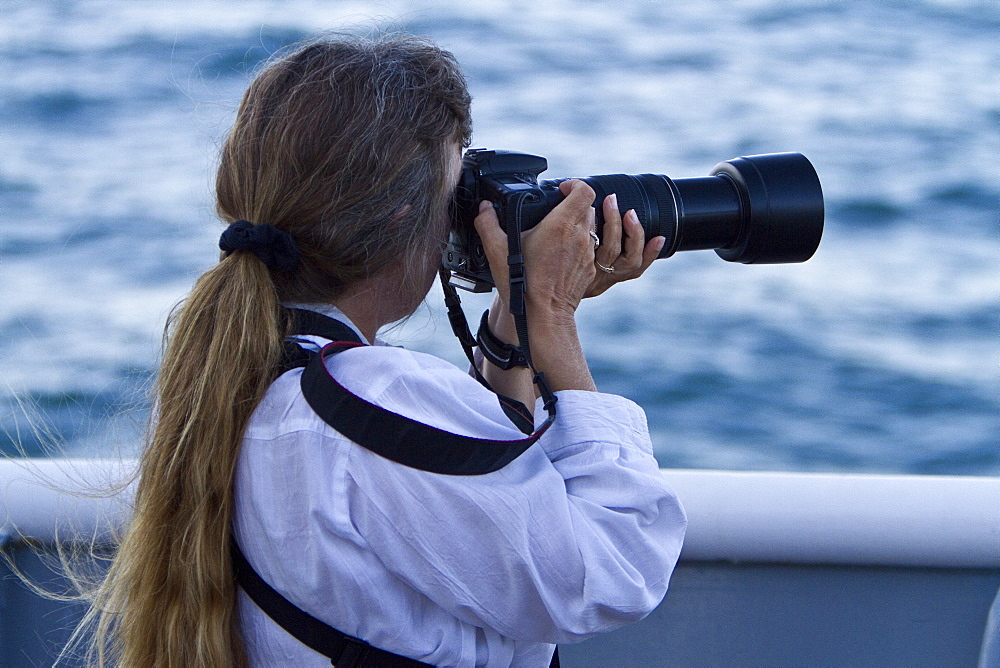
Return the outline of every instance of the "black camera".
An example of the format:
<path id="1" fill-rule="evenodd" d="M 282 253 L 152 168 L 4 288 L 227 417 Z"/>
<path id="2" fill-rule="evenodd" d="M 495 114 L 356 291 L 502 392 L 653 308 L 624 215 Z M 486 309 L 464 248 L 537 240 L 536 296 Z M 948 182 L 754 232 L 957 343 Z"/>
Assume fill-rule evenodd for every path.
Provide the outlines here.
<path id="1" fill-rule="evenodd" d="M 634 208 L 648 240 L 658 235 L 667 238 L 658 258 L 666 258 L 679 251 L 713 249 L 726 261 L 746 263 L 801 263 L 813 256 L 823 233 L 824 209 L 821 185 L 812 164 L 800 153 L 776 153 L 735 158 L 718 164 L 709 176 L 673 179 L 656 174 L 588 176 L 581 179 L 594 188 L 597 234 L 602 235 L 603 219 L 602 204 L 606 196 L 615 192 L 622 213 Z M 538 175 L 548 168 L 544 157 L 502 150 L 470 149 L 464 155 L 462 173 L 453 205 L 453 226 L 443 260 L 453 286 L 474 292 L 488 292 L 495 286 L 480 238 L 473 224 L 481 200 L 493 201 L 504 230 L 532 228 L 564 198 L 557 186 L 563 179 L 538 181 Z"/>

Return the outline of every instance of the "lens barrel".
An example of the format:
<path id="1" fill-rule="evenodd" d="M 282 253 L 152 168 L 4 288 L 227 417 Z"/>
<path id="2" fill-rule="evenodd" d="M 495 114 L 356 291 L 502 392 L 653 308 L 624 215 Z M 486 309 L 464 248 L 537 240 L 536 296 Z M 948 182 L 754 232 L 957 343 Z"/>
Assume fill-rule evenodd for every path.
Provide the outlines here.
<path id="1" fill-rule="evenodd" d="M 657 174 L 591 176 L 583 179 L 596 191 L 598 204 L 609 194 L 616 192 L 620 211 L 635 209 L 647 239 L 661 235 L 667 238 L 659 258 L 666 258 L 679 251 L 713 249 L 726 261 L 746 263 L 803 263 L 815 253 L 822 235 L 824 218 L 823 194 L 818 175 L 809 160 L 799 153 L 774 153 L 737 158 L 717 164 L 710 176 L 673 179 Z M 597 205 L 598 231 L 603 227 L 603 207 Z"/>

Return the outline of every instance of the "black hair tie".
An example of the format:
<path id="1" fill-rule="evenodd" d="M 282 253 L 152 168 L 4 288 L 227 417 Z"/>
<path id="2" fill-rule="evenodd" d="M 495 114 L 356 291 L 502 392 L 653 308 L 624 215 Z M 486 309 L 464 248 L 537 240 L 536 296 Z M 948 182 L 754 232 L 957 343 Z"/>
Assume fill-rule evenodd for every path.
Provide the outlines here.
<path id="1" fill-rule="evenodd" d="M 299 261 L 299 253 L 292 238 L 288 233 L 268 224 L 255 225 L 245 220 L 238 220 L 229 225 L 220 237 L 219 248 L 228 255 L 236 251 L 251 251 L 270 269 L 285 271 L 292 269 Z"/>

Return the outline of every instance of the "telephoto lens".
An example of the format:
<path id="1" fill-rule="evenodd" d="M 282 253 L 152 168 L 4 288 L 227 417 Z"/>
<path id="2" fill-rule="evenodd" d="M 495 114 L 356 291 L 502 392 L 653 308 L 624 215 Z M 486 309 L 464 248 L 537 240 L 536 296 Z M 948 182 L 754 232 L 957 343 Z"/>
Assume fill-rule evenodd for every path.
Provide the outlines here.
<path id="1" fill-rule="evenodd" d="M 808 159 L 798 153 L 774 153 L 736 158 L 717 164 L 710 176 L 674 179 L 656 174 L 591 176 L 582 178 L 596 191 L 598 204 L 609 194 L 616 193 L 620 211 L 635 210 L 647 238 L 663 235 L 667 240 L 658 258 L 666 258 L 680 251 L 714 249 L 724 260 L 745 263 L 795 263 L 807 261 L 815 252 L 822 236 L 824 217 L 823 195 L 818 176 Z M 551 193 L 561 180 L 539 182 L 540 188 Z M 603 206 L 596 207 L 598 235 L 603 225 Z"/>

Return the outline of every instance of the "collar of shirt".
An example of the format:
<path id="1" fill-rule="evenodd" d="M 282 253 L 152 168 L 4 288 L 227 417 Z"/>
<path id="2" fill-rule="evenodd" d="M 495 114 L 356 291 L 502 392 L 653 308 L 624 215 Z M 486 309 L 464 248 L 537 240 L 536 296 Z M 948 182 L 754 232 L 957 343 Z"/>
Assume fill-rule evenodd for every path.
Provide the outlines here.
<path id="1" fill-rule="evenodd" d="M 347 325 L 368 345 L 383 346 L 391 345 L 376 337 L 374 343 L 370 342 L 347 316 L 338 308 L 331 304 L 297 303 L 283 303 L 282 306 L 286 308 L 312 311 L 337 320 Z M 322 337 L 297 337 L 298 338 L 311 340 L 318 339 L 322 339 Z"/>

